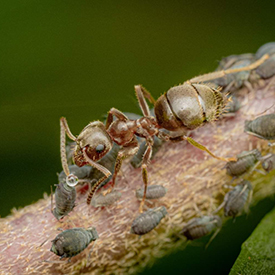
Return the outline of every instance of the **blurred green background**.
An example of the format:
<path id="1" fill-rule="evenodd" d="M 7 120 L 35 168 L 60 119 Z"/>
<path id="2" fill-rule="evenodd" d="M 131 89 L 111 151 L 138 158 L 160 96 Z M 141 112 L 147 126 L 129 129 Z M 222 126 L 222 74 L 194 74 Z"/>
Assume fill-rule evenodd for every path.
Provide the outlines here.
<path id="1" fill-rule="evenodd" d="M 0 143 L 0 182 L 1 186 L 0 199 L 0 217 L 8 215 L 12 207 L 21 207 L 31 203 L 42 197 L 43 192 L 50 192 L 50 185 L 57 183 L 56 173 L 61 171 L 59 147 L 59 118 L 65 115 L 73 133 L 77 135 L 90 121 L 100 119 L 113 106 L 123 111 L 140 112 L 134 94 L 134 84 L 143 84 L 156 98 L 170 87 L 194 76 L 214 70 L 222 56 L 256 51 L 262 44 L 275 40 L 274 25 L 275 27 L 274 1 L 149 1 L 43 1 L 26 0 L 16 1 L 10 0 L 0 2 L 0 124 L 1 128 Z"/>

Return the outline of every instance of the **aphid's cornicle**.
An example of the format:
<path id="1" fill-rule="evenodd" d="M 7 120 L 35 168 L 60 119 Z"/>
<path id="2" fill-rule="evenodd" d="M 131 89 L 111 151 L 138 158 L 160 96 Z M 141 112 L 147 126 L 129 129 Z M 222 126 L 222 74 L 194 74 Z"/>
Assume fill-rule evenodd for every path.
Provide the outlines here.
<path id="1" fill-rule="evenodd" d="M 275 140 L 275 113 L 271 113 L 273 114 L 264 115 L 259 117 L 254 120 L 246 120 L 245 122 L 244 131 L 249 134 L 257 137 L 261 139 L 270 140 Z"/>
<path id="2" fill-rule="evenodd" d="M 149 210 L 139 215 L 133 222 L 131 228 L 130 233 L 139 235 L 143 235 L 149 232 L 154 229 L 167 214 L 167 209 L 163 206 L 159 207 L 157 207 Z"/>
<path id="3" fill-rule="evenodd" d="M 164 186 L 160 185 L 152 185 L 148 186 L 146 194 L 146 199 L 157 199 L 165 196 L 167 191 L 167 190 Z M 141 188 L 136 190 L 136 197 L 141 199 L 143 196 L 144 192 L 144 188 Z"/>
<path id="4" fill-rule="evenodd" d="M 51 251 L 57 255 L 60 256 L 60 259 L 65 258 L 70 258 L 78 254 L 84 250 L 92 241 L 94 241 L 99 238 L 98 234 L 95 228 L 93 227 L 88 229 L 80 228 L 75 228 L 66 230 L 57 235 L 55 239 L 53 240 L 52 241 L 52 246 L 50 250 Z"/>
<path id="5" fill-rule="evenodd" d="M 236 185 L 233 189 L 227 193 L 226 194 L 224 198 L 224 215 L 226 216 L 230 216 L 234 217 L 241 213 L 244 208 L 244 207 L 248 200 L 249 196 L 252 192 L 252 186 L 250 182 L 246 180 L 245 180 L 240 184 Z"/>
<path id="6" fill-rule="evenodd" d="M 238 155 L 237 156 L 237 161 L 233 161 L 227 162 L 227 164 L 225 166 L 227 174 L 231 176 L 239 176 L 249 171 L 261 158 L 261 154 L 258 149 L 256 149 L 249 151 L 245 151 Z"/>
<path id="7" fill-rule="evenodd" d="M 204 216 L 191 219 L 184 227 L 180 233 L 184 235 L 188 240 L 192 240 L 200 238 L 207 235 L 211 233 L 214 229 L 221 228 L 222 224 L 221 218 L 220 217 L 215 215 L 216 216 Z"/>
<path id="8" fill-rule="evenodd" d="M 136 136 L 145 138 L 147 147 L 142 160 L 141 171 L 144 184 L 144 193 L 140 207 L 141 212 L 145 200 L 148 181 L 147 168 L 151 158 L 154 141 L 154 135 L 164 140 L 178 141 L 185 140 L 194 146 L 205 151 L 215 158 L 222 160 L 230 160 L 216 156 L 205 147 L 192 139 L 193 138 L 183 135 L 176 138 L 169 133 L 159 130 L 162 129 L 170 131 L 192 130 L 201 126 L 205 123 L 216 120 L 222 113 L 228 100 L 224 94 L 211 85 L 195 84 L 199 82 L 209 81 L 231 73 L 235 73 L 241 71 L 254 69 L 270 57 L 265 54 L 261 59 L 247 67 L 212 73 L 194 78 L 181 85 L 174 87 L 169 90 L 155 101 L 149 92 L 139 85 L 135 86 L 136 95 L 143 115 L 140 119 L 130 120 L 127 116 L 117 109 L 113 108 L 109 111 L 106 121 L 106 125 L 99 121 L 93 122 L 87 125 L 77 137 L 72 134 L 65 118 L 60 118 L 62 135 L 67 134 L 69 138 L 76 142 L 74 160 L 76 165 L 81 166 L 88 164 L 102 172 L 104 176 L 93 186 L 88 197 L 87 202 L 89 204 L 93 195 L 102 182 L 110 176 L 111 172 L 103 166 L 96 162 L 110 151 L 114 142 L 121 146 L 116 161 L 112 188 L 114 187 L 117 174 L 120 169 L 123 159 L 135 155 L 139 147 Z M 146 98 L 154 105 L 155 117 L 151 116 Z"/>

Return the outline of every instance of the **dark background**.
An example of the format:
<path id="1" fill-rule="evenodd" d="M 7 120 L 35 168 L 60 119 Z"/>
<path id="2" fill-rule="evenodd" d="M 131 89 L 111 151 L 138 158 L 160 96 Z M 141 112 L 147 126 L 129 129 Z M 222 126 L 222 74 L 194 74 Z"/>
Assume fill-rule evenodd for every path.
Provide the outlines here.
<path id="1" fill-rule="evenodd" d="M 0 138 L 0 188 L 0 217 L 8 215 L 12 207 L 22 207 L 39 199 L 45 191 L 49 193 L 51 185 L 57 183 L 56 173 L 61 170 L 59 147 L 59 118 L 65 115 L 72 131 L 76 136 L 90 121 L 100 119 L 112 107 L 131 112 L 139 112 L 134 93 L 134 84 L 143 84 L 156 98 L 171 87 L 197 75 L 214 70 L 221 58 L 227 55 L 254 52 L 263 44 L 275 40 L 274 2 L 260 1 L 167 1 L 40 1 L 28 0 L 14 1 L 10 0 L 0 3 Z M 227 263 L 227 271 L 234 261 Z M 261 209 L 262 216 L 265 211 Z"/>

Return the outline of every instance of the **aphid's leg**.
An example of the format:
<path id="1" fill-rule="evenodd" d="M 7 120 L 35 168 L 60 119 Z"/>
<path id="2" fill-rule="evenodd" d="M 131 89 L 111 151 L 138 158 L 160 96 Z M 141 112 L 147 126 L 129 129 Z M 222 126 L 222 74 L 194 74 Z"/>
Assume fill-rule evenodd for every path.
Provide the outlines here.
<path id="1" fill-rule="evenodd" d="M 201 211 L 198 207 L 198 205 L 194 202 L 193 204 L 194 210 L 198 213 L 201 218 L 203 215 Z"/>
<path id="2" fill-rule="evenodd" d="M 275 76 L 272 77 L 272 78 L 265 88 L 264 87 L 263 94 L 264 94 L 268 92 L 269 88 L 271 88 L 275 83 Z"/>
<path id="3" fill-rule="evenodd" d="M 252 92 L 250 93 L 254 92 L 254 89 L 252 85 L 249 81 L 244 81 L 244 86 L 250 91 L 248 92 Z"/>
<path id="4" fill-rule="evenodd" d="M 53 190 L 51 185 L 51 213 L 53 213 Z"/>
<path id="5" fill-rule="evenodd" d="M 143 156 L 142 164 L 141 169 L 142 167 L 142 176 L 144 184 L 144 192 L 142 200 L 140 204 L 139 211 L 141 214 L 143 211 L 143 206 L 146 198 L 146 194 L 148 183 L 148 178 L 147 167 L 149 164 L 152 153 L 153 139 L 151 137 L 146 140 L 147 144 L 147 148 Z"/>
<path id="6" fill-rule="evenodd" d="M 106 120 L 106 122 L 105 127 L 107 130 L 113 121 L 113 116 L 118 117 L 116 118 L 122 121 L 127 121 L 128 119 L 128 117 L 123 113 L 117 109 L 115 108 L 111 108 L 108 113 Z"/>
<path id="7" fill-rule="evenodd" d="M 244 71 L 249 71 L 254 69 L 261 65 L 262 63 L 270 57 L 268 54 L 265 54 L 264 56 L 255 62 L 247 66 L 240 68 L 231 69 L 214 72 L 206 74 L 193 78 L 188 81 L 185 82 L 189 83 L 188 82 L 192 83 L 205 82 L 219 78 L 220 78 L 228 74 Z"/>
<path id="8" fill-rule="evenodd" d="M 217 213 L 224 207 L 225 203 L 225 201 L 223 201 L 217 208 L 217 209 L 212 212 L 212 214 L 216 214 Z"/>
<path id="9" fill-rule="evenodd" d="M 107 192 L 108 193 L 110 193 L 113 189 L 114 188 L 117 175 L 120 170 L 122 163 L 123 159 L 132 156 L 136 154 L 139 148 L 139 145 L 137 140 L 135 136 L 129 144 L 128 142 L 127 146 L 123 146 L 119 152 L 117 158 L 116 158 L 114 175 L 113 175 L 111 187 Z"/>
<path id="10" fill-rule="evenodd" d="M 86 152 L 87 149 L 85 147 L 83 150 L 83 154 L 87 162 L 93 167 L 97 169 L 105 175 L 97 181 L 90 191 L 88 196 L 87 199 L 87 204 L 89 205 L 94 194 L 101 183 L 110 176 L 111 176 L 111 172 L 103 166 L 97 163 L 90 159 Z"/>
<path id="11" fill-rule="evenodd" d="M 223 89 L 223 93 L 228 93 L 226 92 L 230 91 L 231 87 L 236 83 L 233 81 L 231 81 L 230 84 L 227 85 L 225 89 Z"/>
<path id="12" fill-rule="evenodd" d="M 150 103 L 152 103 L 154 106 L 156 101 L 153 97 L 150 92 L 149 92 L 141 85 L 137 85 L 136 84 L 135 89 L 137 95 L 137 90 L 142 93 L 143 97 L 148 99 Z"/>
<path id="13" fill-rule="evenodd" d="M 205 249 L 207 249 L 210 244 L 214 239 L 220 231 L 222 229 L 220 228 L 219 227 L 211 237 L 207 244 L 206 243 Z"/>
<path id="14" fill-rule="evenodd" d="M 266 139 L 264 137 L 255 133 L 249 131 L 245 131 L 247 134 L 257 137 L 261 139 Z"/>
<path id="15" fill-rule="evenodd" d="M 95 240 L 90 251 L 89 251 L 86 267 L 89 262 L 91 258 L 91 255 L 95 245 L 96 241 L 97 240 Z"/>
<path id="16" fill-rule="evenodd" d="M 52 263 L 61 264 L 59 263 L 64 264 L 68 262 L 64 261 L 60 261 L 62 260 L 56 261 L 58 260 L 52 261 L 48 260 L 45 260 L 41 262 L 48 263 Z"/>

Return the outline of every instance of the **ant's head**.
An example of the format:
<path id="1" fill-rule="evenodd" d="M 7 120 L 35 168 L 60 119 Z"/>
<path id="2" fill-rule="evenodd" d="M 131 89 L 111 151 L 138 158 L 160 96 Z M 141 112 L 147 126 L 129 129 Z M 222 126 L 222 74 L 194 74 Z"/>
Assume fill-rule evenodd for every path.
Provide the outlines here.
<path id="1" fill-rule="evenodd" d="M 103 123 L 99 121 L 94 121 L 96 122 L 92 122 L 85 127 L 77 138 L 76 142 L 77 142 L 74 159 L 75 163 L 80 167 L 87 164 L 91 161 L 95 162 L 99 160 L 111 150 L 112 146 L 112 141 L 109 135 L 106 131 Z M 84 149 L 87 157 L 83 153 Z"/>

